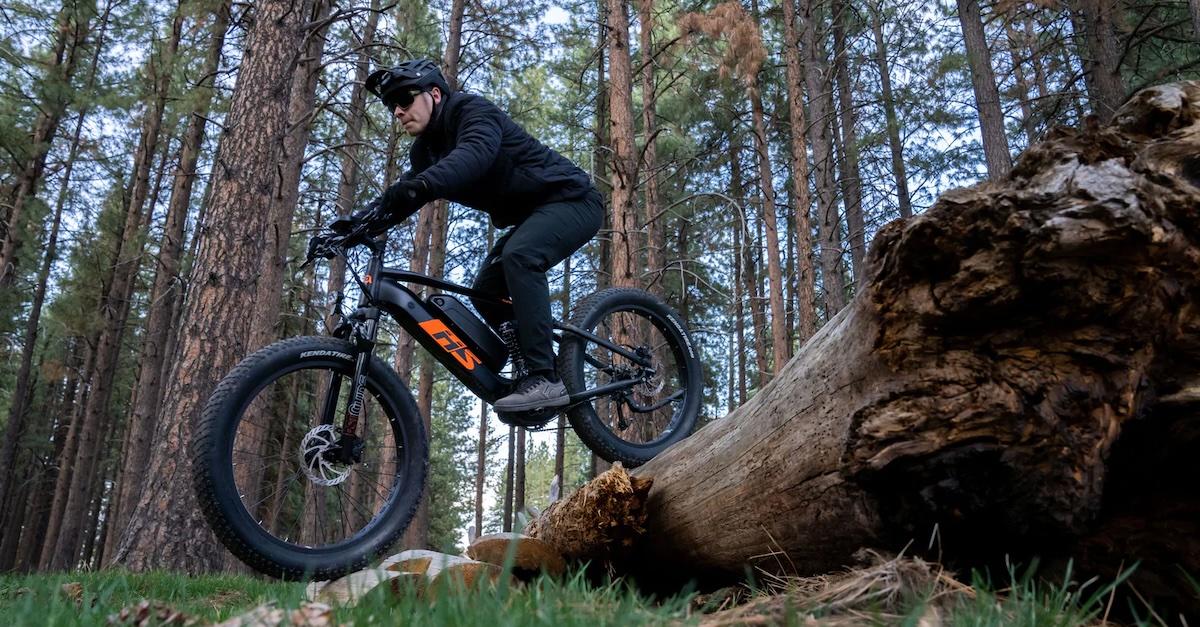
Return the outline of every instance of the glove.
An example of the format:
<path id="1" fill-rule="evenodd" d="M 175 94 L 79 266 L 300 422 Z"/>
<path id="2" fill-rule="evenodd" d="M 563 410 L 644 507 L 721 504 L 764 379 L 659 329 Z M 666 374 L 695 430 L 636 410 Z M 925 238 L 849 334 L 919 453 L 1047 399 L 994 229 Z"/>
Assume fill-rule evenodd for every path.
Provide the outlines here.
<path id="1" fill-rule="evenodd" d="M 402 221 L 414 213 L 423 205 L 431 199 L 428 188 L 424 181 L 419 179 L 403 179 L 388 187 L 376 202 L 389 216 L 393 220 L 397 222 Z"/>
<path id="2" fill-rule="evenodd" d="M 369 203 L 366 207 L 355 212 L 349 216 L 339 217 L 329 224 L 328 228 L 335 233 L 342 235 L 349 233 L 354 227 L 366 221 L 379 218 L 379 207 L 382 201 L 381 199 L 377 199 Z"/>

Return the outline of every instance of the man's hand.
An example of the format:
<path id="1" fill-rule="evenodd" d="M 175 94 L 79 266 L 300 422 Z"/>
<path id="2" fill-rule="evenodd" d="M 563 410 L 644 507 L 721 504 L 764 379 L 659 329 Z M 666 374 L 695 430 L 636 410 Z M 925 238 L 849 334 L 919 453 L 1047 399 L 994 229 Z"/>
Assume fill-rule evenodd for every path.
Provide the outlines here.
<path id="1" fill-rule="evenodd" d="M 424 182 L 418 179 L 405 179 L 397 182 L 388 187 L 376 202 L 395 220 L 402 220 L 408 217 L 428 201 L 428 190 Z"/>
<path id="2" fill-rule="evenodd" d="M 332 231 L 340 235 L 344 235 L 348 233 L 357 225 L 367 221 L 381 219 L 382 213 L 379 208 L 382 200 L 378 199 L 371 202 L 367 207 L 356 212 L 349 216 L 339 217 L 329 224 L 328 228 Z"/>

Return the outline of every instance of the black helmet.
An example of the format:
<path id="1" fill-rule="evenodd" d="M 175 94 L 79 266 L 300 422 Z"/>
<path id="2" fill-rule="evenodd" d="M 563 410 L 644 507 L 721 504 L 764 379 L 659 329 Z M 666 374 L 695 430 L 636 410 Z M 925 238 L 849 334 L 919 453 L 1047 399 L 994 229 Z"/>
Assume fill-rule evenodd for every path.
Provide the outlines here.
<path id="1" fill-rule="evenodd" d="M 436 86 L 447 96 L 450 91 L 448 84 L 437 65 L 429 59 L 413 59 L 388 69 L 379 69 L 370 74 L 365 84 L 366 89 L 377 96 L 389 110 L 399 105 L 405 107 L 411 105 L 413 97 L 420 92 L 427 91 Z"/>

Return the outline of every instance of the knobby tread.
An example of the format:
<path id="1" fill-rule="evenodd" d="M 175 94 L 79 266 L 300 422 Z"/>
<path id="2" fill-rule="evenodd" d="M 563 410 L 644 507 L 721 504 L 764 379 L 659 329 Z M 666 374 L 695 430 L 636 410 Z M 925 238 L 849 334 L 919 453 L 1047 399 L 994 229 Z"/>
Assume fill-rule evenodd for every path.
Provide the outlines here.
<path id="1" fill-rule="evenodd" d="M 237 533 L 219 504 L 217 483 L 208 459 L 215 455 L 223 429 L 228 427 L 227 422 L 238 417 L 226 413 L 229 403 L 238 400 L 231 397 L 252 379 L 270 379 L 281 367 L 262 373 L 256 372 L 271 361 L 309 350 L 325 350 L 353 353 L 348 341 L 328 337 L 297 337 L 279 341 L 246 357 L 219 382 L 202 411 L 193 439 L 191 453 L 193 487 L 200 509 L 217 537 L 231 553 L 259 572 L 287 580 L 332 579 L 362 568 L 379 556 L 398 540 L 415 514 L 428 470 L 428 452 L 423 425 L 411 393 L 396 374 L 374 355 L 370 358 L 369 378 L 379 393 L 390 397 L 401 410 L 398 419 L 412 434 L 408 455 L 414 452 L 421 456 L 416 478 L 416 495 L 398 511 L 381 512 L 381 516 L 403 520 L 380 542 L 358 557 L 351 557 L 359 548 L 347 547 L 348 559 L 329 567 L 299 567 L 280 564 Z"/>
<path id="2" fill-rule="evenodd" d="M 677 434 L 651 451 L 619 446 L 620 440 L 600 421 L 590 403 L 584 403 L 574 407 L 568 412 L 568 418 L 577 434 L 591 450 L 610 462 L 620 461 L 627 467 L 635 467 L 645 463 L 668 446 L 688 436 L 694 430 L 699 409 L 700 377 L 693 375 L 695 390 L 690 385 L 687 394 L 694 409 L 686 416 Z M 641 289 L 626 287 L 614 287 L 598 291 L 584 298 L 576 307 L 570 319 L 570 325 L 589 330 L 588 319 L 627 304 L 637 304 L 652 310 L 658 315 L 674 321 L 680 329 L 685 329 L 682 319 L 671 307 L 655 296 Z M 584 365 L 583 357 L 585 352 L 584 341 L 574 336 L 568 336 L 559 353 L 558 368 L 560 377 L 573 393 L 582 392 L 575 383 L 577 376 L 582 376 Z M 688 362 L 689 370 L 698 374 L 700 366 L 698 357 L 693 356 Z"/>

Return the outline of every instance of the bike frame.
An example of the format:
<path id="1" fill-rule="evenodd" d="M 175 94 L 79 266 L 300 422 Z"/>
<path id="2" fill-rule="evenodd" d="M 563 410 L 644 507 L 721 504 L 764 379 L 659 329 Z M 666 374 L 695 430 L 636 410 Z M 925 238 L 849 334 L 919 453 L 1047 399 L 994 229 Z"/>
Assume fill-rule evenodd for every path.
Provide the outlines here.
<path id="1" fill-rule="evenodd" d="M 365 241 L 372 254 L 360 283 L 364 289 L 356 309 L 346 318 L 350 325 L 345 336 L 354 344 L 356 361 L 351 398 L 355 399 L 348 408 L 342 433 L 353 437 L 365 391 L 365 371 L 367 360 L 376 343 L 380 316 L 387 314 L 477 396 L 490 404 L 512 392 L 515 381 L 492 370 L 468 348 L 467 344 L 433 314 L 425 302 L 402 283 L 415 283 L 495 303 L 510 303 L 476 290 L 414 272 L 383 266 L 386 239 Z M 575 326 L 554 321 L 555 340 L 561 344 L 564 332 L 601 345 L 650 371 L 652 364 L 636 353 Z M 628 378 L 570 395 L 569 407 L 599 396 L 621 392 L 639 383 L 638 379 Z M 340 387 L 340 378 L 334 376 L 326 400 L 324 417 L 331 425 Z M 587 360 L 600 369 L 606 366 L 589 356 Z"/>

